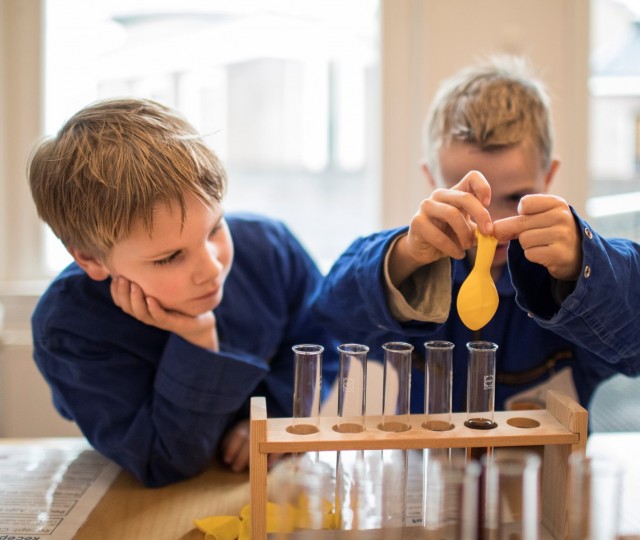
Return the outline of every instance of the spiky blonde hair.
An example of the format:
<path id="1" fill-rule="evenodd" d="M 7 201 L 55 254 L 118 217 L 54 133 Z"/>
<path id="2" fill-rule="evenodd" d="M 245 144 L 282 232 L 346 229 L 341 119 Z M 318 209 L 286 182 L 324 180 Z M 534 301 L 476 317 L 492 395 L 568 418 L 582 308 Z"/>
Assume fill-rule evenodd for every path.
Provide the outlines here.
<path id="1" fill-rule="evenodd" d="M 207 204 L 221 201 L 226 187 L 226 173 L 221 162 L 188 122 L 175 111 L 157 102 L 140 99 L 111 99 L 94 103 L 79 111 L 64 124 L 56 136 L 45 139 L 35 146 L 28 163 L 28 174 L 32 195 L 39 215 L 67 247 L 82 249 L 100 258 L 105 258 L 115 243 L 128 236 L 134 223 L 141 219 L 146 229 L 152 232 L 154 207 L 159 203 L 178 203 L 184 217 L 186 196 L 192 194 Z"/>
<path id="2" fill-rule="evenodd" d="M 525 141 L 531 142 L 538 150 L 545 170 L 551 165 L 553 137 L 548 93 L 542 82 L 535 78 L 528 63 L 522 58 L 511 56 L 494 56 L 481 63 L 464 69 L 442 83 L 433 101 L 425 124 L 423 153 L 425 161 L 434 175 L 440 175 L 438 155 L 441 148 L 454 140 L 472 143 L 485 150 L 513 145 Z"/>

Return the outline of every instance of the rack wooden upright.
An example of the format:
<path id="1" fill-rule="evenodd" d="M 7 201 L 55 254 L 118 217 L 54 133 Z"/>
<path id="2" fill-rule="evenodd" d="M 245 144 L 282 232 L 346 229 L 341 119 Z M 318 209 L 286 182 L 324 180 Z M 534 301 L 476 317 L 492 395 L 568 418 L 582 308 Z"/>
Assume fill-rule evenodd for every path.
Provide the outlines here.
<path id="1" fill-rule="evenodd" d="M 366 431 L 349 435 L 334 431 L 335 417 L 321 417 L 319 432 L 306 435 L 295 435 L 286 430 L 293 423 L 291 418 L 267 419 L 266 400 L 260 396 L 251 399 L 251 453 L 250 479 L 251 491 L 251 539 L 266 539 L 267 471 L 267 458 L 269 453 L 297 453 L 320 451 L 445 448 L 462 448 L 543 446 L 542 503 L 542 524 L 553 540 L 563 540 L 567 537 L 566 524 L 567 507 L 566 494 L 569 455 L 575 452 L 585 452 L 588 429 L 588 415 L 586 410 L 568 397 L 549 390 L 545 410 L 529 410 L 495 413 L 496 428 L 484 431 L 464 427 L 465 413 L 454 413 L 452 417 L 453 429 L 441 432 L 429 431 L 421 426 L 425 415 L 417 414 L 409 416 L 411 429 L 404 432 L 386 432 L 379 429 L 380 417 L 366 417 Z"/>

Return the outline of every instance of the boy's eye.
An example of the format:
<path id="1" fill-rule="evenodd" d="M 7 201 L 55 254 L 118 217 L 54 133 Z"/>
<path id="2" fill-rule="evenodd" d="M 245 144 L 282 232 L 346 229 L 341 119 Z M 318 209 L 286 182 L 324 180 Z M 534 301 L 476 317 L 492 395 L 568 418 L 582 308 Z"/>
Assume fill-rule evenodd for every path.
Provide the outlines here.
<path id="1" fill-rule="evenodd" d="M 511 203 L 519 203 L 522 198 L 525 194 L 521 193 L 515 193 L 513 194 L 512 194 L 507 197 L 507 201 Z"/>
<path id="2" fill-rule="evenodd" d="M 157 266 L 162 266 L 170 263 L 176 259 L 176 258 L 180 253 L 180 251 L 176 251 L 167 257 L 159 260 L 153 261 L 153 264 Z"/>

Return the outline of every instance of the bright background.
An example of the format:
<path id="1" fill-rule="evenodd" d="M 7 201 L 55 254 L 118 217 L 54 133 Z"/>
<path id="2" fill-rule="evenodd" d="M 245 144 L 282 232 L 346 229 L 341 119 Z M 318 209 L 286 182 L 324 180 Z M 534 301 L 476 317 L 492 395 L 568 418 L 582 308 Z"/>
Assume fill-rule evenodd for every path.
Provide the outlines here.
<path id="1" fill-rule="evenodd" d="M 230 179 L 227 209 L 253 210 L 283 219 L 310 250 L 323 272 L 355 236 L 407 223 L 428 191 L 420 170 L 422 121 L 440 80 L 487 54 L 502 52 L 526 55 L 550 88 L 556 132 L 556 152 L 563 162 L 553 191 L 564 197 L 602 233 L 640 239 L 640 0 L 330 0 L 0 0 L 0 305 L 4 307 L 4 328 L 0 316 L 0 436 L 56 435 L 73 429 L 52 413 L 49 394 L 31 360 L 29 318 L 33 305 L 53 275 L 70 259 L 37 218 L 25 179 L 25 163 L 31 147 L 40 136 L 53 133 L 68 116 L 95 99 L 123 94 L 156 98 L 176 107 L 203 132 L 227 165 Z"/>

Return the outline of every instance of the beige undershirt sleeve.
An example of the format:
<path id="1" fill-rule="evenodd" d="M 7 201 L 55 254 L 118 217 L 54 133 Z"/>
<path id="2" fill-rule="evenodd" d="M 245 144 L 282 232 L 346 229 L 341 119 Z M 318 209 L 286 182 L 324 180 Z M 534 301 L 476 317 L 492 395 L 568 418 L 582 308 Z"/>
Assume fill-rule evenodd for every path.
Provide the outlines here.
<path id="1" fill-rule="evenodd" d="M 411 320 L 440 323 L 445 322 L 449 315 L 452 294 L 451 269 L 450 259 L 446 257 L 419 269 L 406 279 L 399 289 L 392 284 L 389 272 L 389 255 L 400 236 L 394 240 L 387 252 L 384 263 L 385 288 L 387 300 L 391 313 L 396 320 L 403 322 Z"/>

